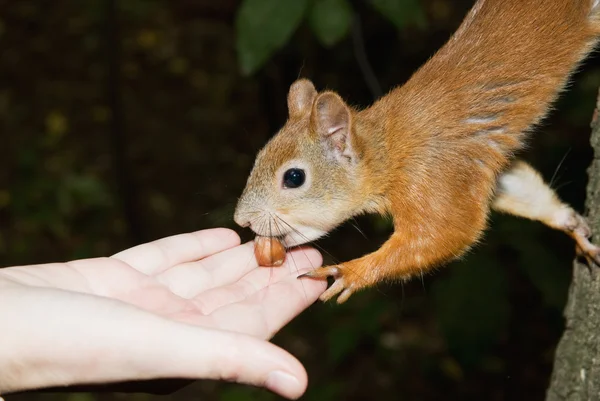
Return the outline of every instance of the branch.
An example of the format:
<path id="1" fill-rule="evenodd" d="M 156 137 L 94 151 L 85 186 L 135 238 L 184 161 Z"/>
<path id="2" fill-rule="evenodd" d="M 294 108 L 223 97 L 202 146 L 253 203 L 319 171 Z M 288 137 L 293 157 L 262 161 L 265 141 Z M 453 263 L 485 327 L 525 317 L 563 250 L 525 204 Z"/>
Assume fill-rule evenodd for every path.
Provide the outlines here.
<path id="1" fill-rule="evenodd" d="M 576 262 L 574 264 L 573 275 L 567 305 L 565 311 L 566 327 L 555 354 L 554 369 L 552 374 L 550 386 L 547 393 L 546 401 L 585 401 L 600 400 L 600 284 L 598 267 Z M 599 95 L 592 123 L 591 144 L 596 155 L 588 171 L 589 177 L 587 192 L 586 208 L 588 212 L 587 217 L 596 238 L 600 231 L 600 160 L 597 155 L 600 155 L 600 122 L 598 118 L 600 103 L 600 93 Z"/>

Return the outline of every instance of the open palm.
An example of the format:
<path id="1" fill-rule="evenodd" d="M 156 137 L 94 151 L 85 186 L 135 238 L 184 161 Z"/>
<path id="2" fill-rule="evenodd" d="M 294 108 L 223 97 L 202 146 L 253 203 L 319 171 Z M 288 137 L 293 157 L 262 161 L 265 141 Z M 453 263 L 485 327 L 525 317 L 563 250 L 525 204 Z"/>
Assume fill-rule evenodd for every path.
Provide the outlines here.
<path id="1" fill-rule="evenodd" d="M 325 282 L 296 279 L 303 271 L 321 266 L 321 256 L 313 249 L 294 250 L 289 254 L 284 265 L 278 268 L 258 267 L 253 254 L 253 243 L 240 244 L 239 237 L 232 230 L 214 229 L 170 237 L 129 249 L 108 258 L 89 259 L 63 263 L 8 268 L 0 270 L 0 319 L 10 322 L 12 329 L 0 335 L 0 371 L 15 371 L 15 365 L 30 362 L 37 370 L 28 370 L 20 379 L 9 382 L 0 374 L 0 392 L 45 386 L 175 377 L 222 379 L 263 386 L 291 398 L 301 396 L 306 386 L 306 374 L 300 363 L 286 352 L 265 341 L 317 299 L 325 288 Z M 15 358 L 9 358 L 20 348 L 24 353 Z"/>

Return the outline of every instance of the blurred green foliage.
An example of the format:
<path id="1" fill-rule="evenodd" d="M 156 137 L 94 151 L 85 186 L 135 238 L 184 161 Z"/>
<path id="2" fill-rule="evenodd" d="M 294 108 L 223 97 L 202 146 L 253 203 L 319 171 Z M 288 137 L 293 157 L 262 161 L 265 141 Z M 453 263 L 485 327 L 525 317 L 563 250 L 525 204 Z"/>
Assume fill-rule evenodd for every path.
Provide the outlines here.
<path id="1" fill-rule="evenodd" d="M 290 83 L 300 75 L 313 79 L 318 88 L 332 88 L 358 107 L 371 103 L 373 96 L 357 63 L 352 33 L 354 20 L 360 18 L 367 55 L 382 86 L 386 90 L 405 81 L 453 33 L 473 1 L 464 0 L 324 0 L 164 1 L 130 0 L 118 3 L 118 20 L 109 18 L 106 0 L 63 3 L 0 0 L 0 77 L 0 131 L 2 135 L 0 181 L 0 247 L 2 266 L 108 255 L 136 243 L 176 233 L 214 226 L 233 226 L 232 211 L 258 150 L 286 119 L 285 96 Z M 570 239 L 539 224 L 494 214 L 485 240 L 462 259 L 424 277 L 359 293 L 343 305 L 315 304 L 273 339 L 304 362 L 311 382 L 305 400 L 393 400 L 401 393 L 403 400 L 459 400 L 542 399 L 548 381 L 553 351 L 563 328 L 561 315 L 566 297 L 574 248 Z M 581 210 L 589 160 L 588 130 L 600 77 L 597 59 L 587 62 L 523 156 L 542 171 L 565 200 Z M 356 222 L 365 236 L 348 223 L 318 243 L 328 263 L 357 257 L 378 247 L 390 234 L 390 220 L 366 216 Z M 168 398 L 219 400 L 274 400 L 278 398 L 264 391 L 220 383 L 201 382 L 177 392 Z M 106 400 L 155 398 L 147 395 L 97 394 L 23 395 L 13 400 Z M 108 38 L 118 23 L 120 49 L 113 48 Z M 111 76 L 110 63 L 118 64 L 119 80 Z M 122 102 L 110 100 L 114 91 Z"/>
<path id="2" fill-rule="evenodd" d="M 309 4 L 309 0 L 299 0 L 291 2 L 276 0 L 245 0 L 240 7 L 237 19 L 237 48 L 242 71 L 246 74 L 253 73 L 264 64 L 274 51 L 278 50 L 287 43 L 289 39 L 301 22 Z"/>
<path id="3" fill-rule="evenodd" d="M 346 36 L 350 28 L 352 22 L 353 14 L 351 7 L 346 0 L 323 0 L 315 2 L 310 12 L 309 19 L 312 30 L 320 42 L 327 47 L 332 47 Z"/>
<path id="4" fill-rule="evenodd" d="M 439 326 L 447 339 L 450 349 L 464 361 L 472 363 L 477 362 L 481 352 L 486 350 L 501 338 L 507 328 L 509 317 L 508 287 L 507 278 L 502 266 L 498 261 L 487 259 L 481 255 L 472 255 L 460 266 L 456 268 L 451 276 L 435 281 L 432 287 L 432 298 L 436 309 Z"/>
<path id="5" fill-rule="evenodd" d="M 320 43 L 326 47 L 332 47 L 346 37 L 350 30 L 355 12 L 350 0 L 298 0 L 292 1 L 270 0 L 243 0 L 237 13 L 236 22 L 237 50 L 241 71 L 246 75 L 252 74 L 261 68 L 274 52 L 278 51 L 289 42 L 291 36 L 298 28 L 305 17 L 310 21 L 309 25 Z M 370 0 L 366 2 L 383 16 L 395 24 L 398 29 L 402 29 L 411 24 L 424 25 L 426 21 L 420 0 Z"/>

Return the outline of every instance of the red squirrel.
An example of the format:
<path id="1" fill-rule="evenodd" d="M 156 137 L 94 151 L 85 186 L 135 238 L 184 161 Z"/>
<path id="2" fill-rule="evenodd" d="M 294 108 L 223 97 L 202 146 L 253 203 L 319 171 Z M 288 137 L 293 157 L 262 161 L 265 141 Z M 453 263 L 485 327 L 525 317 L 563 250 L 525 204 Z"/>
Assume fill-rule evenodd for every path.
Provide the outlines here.
<path id="1" fill-rule="evenodd" d="M 301 79 L 292 84 L 288 96 L 289 119 L 281 129 L 258 154 L 234 215 L 236 224 L 251 228 L 258 236 L 279 237 L 287 248 L 317 239 L 351 217 L 365 213 L 389 214 L 393 217 L 394 232 L 378 250 L 359 258 L 336 265 L 318 268 L 304 275 L 313 278 L 335 277 L 335 281 L 320 298 L 325 301 L 337 295 L 341 304 L 357 291 L 387 280 L 405 280 L 462 256 L 482 238 L 491 209 L 538 221 L 569 234 L 576 242 L 578 251 L 591 262 L 600 263 L 600 249 L 589 241 L 591 232 L 584 218 L 561 201 L 533 168 L 514 158 L 514 153 L 523 148 L 533 127 L 545 116 L 577 66 L 593 49 L 600 34 L 600 0 L 478 0 L 450 40 L 402 86 L 396 88 L 364 110 L 353 109 L 334 91 L 317 92 L 310 80 Z"/>

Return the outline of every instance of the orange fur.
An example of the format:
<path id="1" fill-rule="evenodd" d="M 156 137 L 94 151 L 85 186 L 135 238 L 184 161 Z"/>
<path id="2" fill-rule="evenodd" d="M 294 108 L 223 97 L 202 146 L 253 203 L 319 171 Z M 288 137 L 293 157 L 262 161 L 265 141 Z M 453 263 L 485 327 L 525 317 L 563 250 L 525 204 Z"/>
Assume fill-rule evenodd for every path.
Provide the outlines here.
<path id="1" fill-rule="evenodd" d="M 355 291 L 385 280 L 409 278 L 462 255 L 481 238 L 485 229 L 498 177 L 509 168 L 514 153 L 523 147 L 529 130 L 542 119 L 578 64 L 592 49 L 600 32 L 599 7 L 591 0 L 479 0 L 450 40 L 402 86 L 395 89 L 365 110 L 353 110 L 334 92 L 317 93 L 310 81 L 300 80 L 292 85 L 288 98 L 290 118 L 282 129 L 259 154 L 236 211 L 235 220 L 242 225 L 250 225 L 259 235 L 280 235 L 293 245 L 317 238 L 352 216 L 365 212 L 390 213 L 394 219 L 394 233 L 380 249 L 355 260 L 315 270 L 310 277 L 337 276 L 336 282 L 322 297 L 328 299 L 340 293 L 339 302 L 344 301 Z M 289 168 L 301 166 L 307 173 L 310 183 L 292 190 L 281 187 L 282 174 Z"/>

